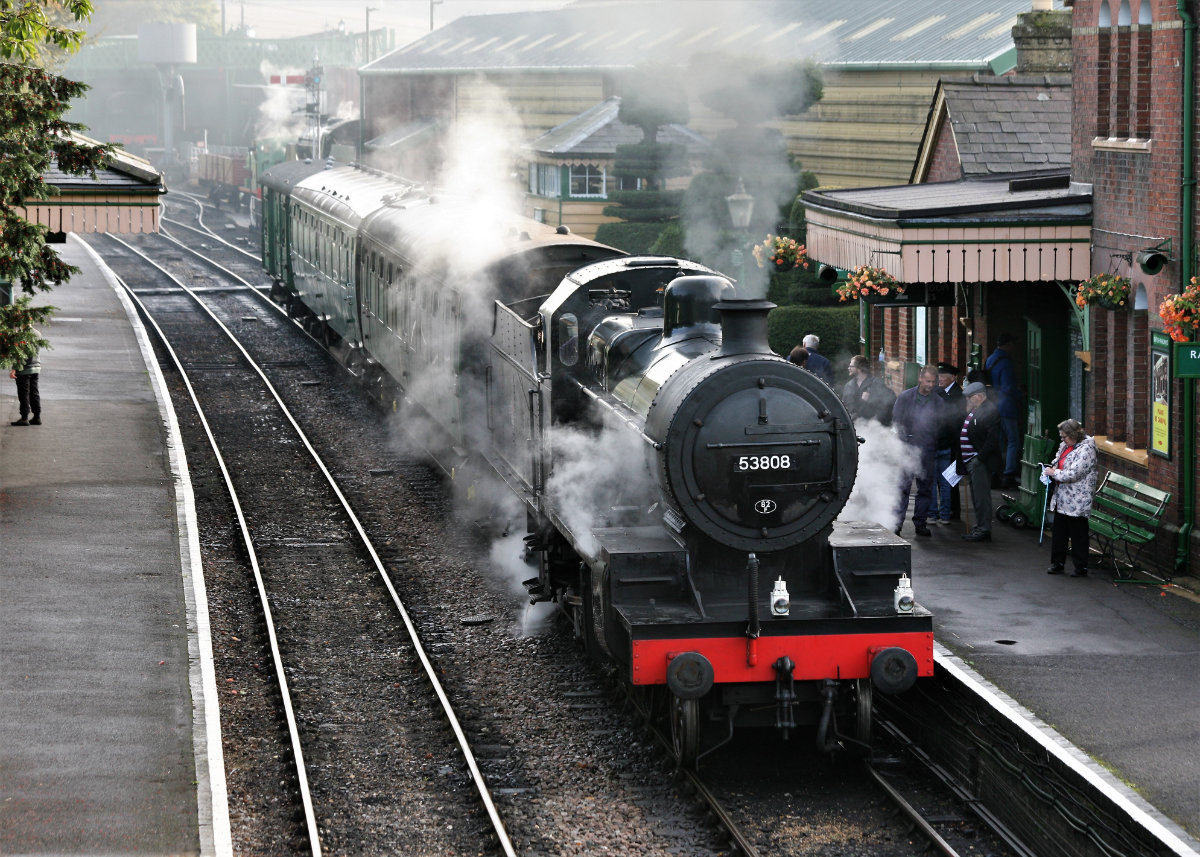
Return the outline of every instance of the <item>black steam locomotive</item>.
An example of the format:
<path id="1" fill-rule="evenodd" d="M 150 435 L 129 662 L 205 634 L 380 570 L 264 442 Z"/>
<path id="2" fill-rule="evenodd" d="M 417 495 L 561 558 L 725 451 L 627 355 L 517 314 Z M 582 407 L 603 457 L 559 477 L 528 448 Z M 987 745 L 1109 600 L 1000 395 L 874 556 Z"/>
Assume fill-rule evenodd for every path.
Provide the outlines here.
<path id="1" fill-rule="evenodd" d="M 634 256 L 529 220 L 490 213 L 474 202 L 435 197 L 397 179 L 358 168 L 284 164 L 264 176 L 263 257 L 281 298 L 379 396 L 397 388 L 433 421 L 448 472 L 469 481 L 484 462 L 520 500 L 528 521 L 527 551 L 539 570 L 526 584 L 535 599 L 555 601 L 567 612 L 591 654 L 609 661 L 668 716 L 678 758 L 689 765 L 745 724 L 789 730 L 814 723 L 821 748 L 863 747 L 870 737 L 872 689 L 900 692 L 933 671 L 932 616 L 913 601 L 909 545 L 879 524 L 835 522 L 856 480 L 858 442 L 848 413 L 828 385 L 772 353 L 766 340 L 767 301 L 740 298 L 730 280 L 696 263 L 674 258 Z"/>

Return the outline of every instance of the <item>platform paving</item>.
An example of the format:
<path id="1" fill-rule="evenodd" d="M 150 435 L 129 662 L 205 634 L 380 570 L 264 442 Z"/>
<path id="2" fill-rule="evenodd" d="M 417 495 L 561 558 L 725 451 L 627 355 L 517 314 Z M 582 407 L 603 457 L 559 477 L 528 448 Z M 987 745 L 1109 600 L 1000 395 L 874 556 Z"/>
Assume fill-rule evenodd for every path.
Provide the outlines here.
<path id="1" fill-rule="evenodd" d="M 196 544 L 188 483 L 178 453 L 178 438 L 161 396 L 161 376 L 148 363 L 144 331 L 102 267 L 73 235 L 61 254 L 83 271 L 36 302 L 59 307 L 44 334 L 53 347 L 42 354 L 42 426 L 17 427 L 16 383 L 0 375 L 0 803 L 0 854 L 224 854 L 230 851 L 218 728 L 215 720 L 206 609 L 197 612 Z"/>

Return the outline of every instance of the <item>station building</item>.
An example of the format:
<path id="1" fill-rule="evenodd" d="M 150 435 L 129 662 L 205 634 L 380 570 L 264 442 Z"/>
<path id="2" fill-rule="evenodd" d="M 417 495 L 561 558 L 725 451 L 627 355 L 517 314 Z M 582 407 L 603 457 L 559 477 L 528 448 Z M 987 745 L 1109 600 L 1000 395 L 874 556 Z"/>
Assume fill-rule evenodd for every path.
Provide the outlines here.
<path id="1" fill-rule="evenodd" d="M 1098 442 L 1100 467 L 1172 495 L 1149 558 L 1164 576 L 1196 572 L 1200 546 L 1195 534 L 1196 430 L 1195 389 L 1200 370 L 1200 348 L 1170 340 L 1160 306 L 1188 287 L 1195 272 L 1195 22 L 1182 4 L 1160 0 L 1075 0 L 1062 10 L 1037 1 L 1013 31 L 1021 61 L 1013 79 L 942 79 L 911 180 L 923 184 L 807 193 L 809 251 L 815 259 L 844 269 L 895 259 L 891 271 L 908 287 L 909 301 L 866 301 L 860 314 L 863 348 L 883 354 L 890 383 L 897 388 L 913 383 L 916 365 L 941 360 L 978 368 L 1003 332 L 1017 337 L 1016 362 L 1024 380 L 1026 434 L 1052 436 L 1058 420 L 1078 418 Z M 1104 274 L 1127 282 L 1128 298 L 1116 304 L 1080 298 L 1080 286 Z"/>

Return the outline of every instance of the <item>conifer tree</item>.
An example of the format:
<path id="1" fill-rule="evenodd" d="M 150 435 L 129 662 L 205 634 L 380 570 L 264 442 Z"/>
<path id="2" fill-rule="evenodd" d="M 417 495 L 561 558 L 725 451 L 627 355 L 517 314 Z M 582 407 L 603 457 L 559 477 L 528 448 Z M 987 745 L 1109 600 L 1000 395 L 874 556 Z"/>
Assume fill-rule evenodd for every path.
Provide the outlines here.
<path id="1" fill-rule="evenodd" d="M 0 0 L 0 281 L 25 292 L 0 313 L 0 366 L 10 366 L 34 349 L 48 344 L 33 332 L 33 326 L 49 319 L 52 307 L 30 307 L 31 297 L 67 279 L 78 270 L 62 261 L 53 247 L 46 244 L 47 229 L 26 220 L 15 211 L 30 202 L 53 196 L 57 190 L 45 183 L 43 174 L 53 164 L 68 174 L 94 174 L 112 153 L 112 146 L 82 144 L 70 134 L 83 128 L 62 119 L 71 99 L 80 97 L 88 87 L 60 76 L 49 69 L 56 59 L 79 48 L 84 33 L 71 25 L 85 21 L 92 12 L 91 0 Z"/>

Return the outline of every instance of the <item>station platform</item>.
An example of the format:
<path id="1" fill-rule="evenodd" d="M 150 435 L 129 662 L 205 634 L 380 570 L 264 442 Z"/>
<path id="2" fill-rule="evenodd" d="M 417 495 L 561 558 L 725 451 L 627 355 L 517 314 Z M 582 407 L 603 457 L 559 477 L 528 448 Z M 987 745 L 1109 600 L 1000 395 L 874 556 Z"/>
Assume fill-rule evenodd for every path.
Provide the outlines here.
<path id="1" fill-rule="evenodd" d="M 0 379 L 0 854 L 230 854 L 231 844 L 206 607 L 188 474 L 179 454 L 180 442 L 140 323 L 102 264 L 73 236 L 62 253 L 83 272 L 44 298 L 60 308 L 46 335 L 54 347 L 42 355 L 43 426 L 16 427 L 15 383 Z M 1047 575 L 1049 546 L 1038 544 L 1037 532 L 996 522 L 991 543 L 965 543 L 957 526 L 933 527 L 932 537 L 916 538 L 908 521 L 902 534 L 912 542 L 915 597 L 934 613 L 939 667 L 965 675 L 988 697 L 1088 767 L 1096 779 L 1133 806 L 1172 854 L 1200 856 L 1200 683 L 1200 598 L 1187 588 L 1115 584 L 1112 572 L 1094 569 L 1087 579 Z"/>
<path id="2" fill-rule="evenodd" d="M 211 650 L 190 485 L 178 452 L 182 447 L 144 331 L 130 304 L 86 245 L 72 235 L 60 255 L 83 270 L 70 281 L 34 301 L 59 308 L 44 334 L 53 347 L 41 355 L 42 426 L 10 426 L 19 417 L 14 385 L 5 366 L 0 381 L 0 789 L 0 854 L 231 854 L 230 836 Z"/>

